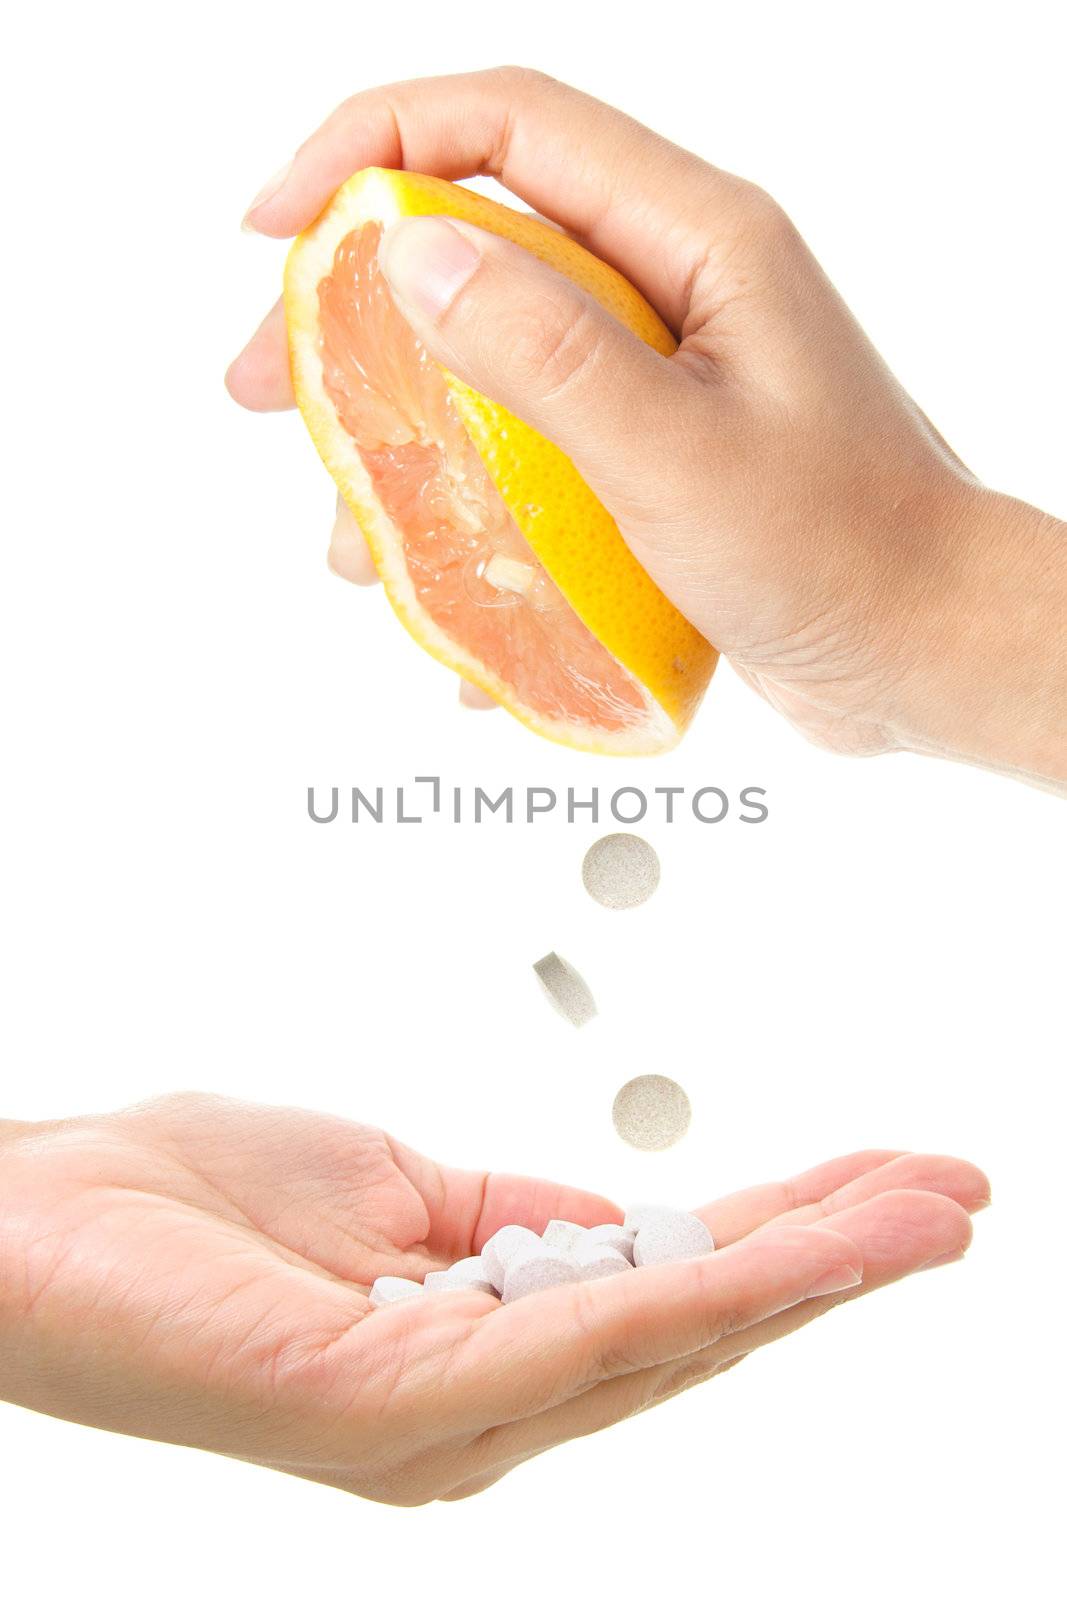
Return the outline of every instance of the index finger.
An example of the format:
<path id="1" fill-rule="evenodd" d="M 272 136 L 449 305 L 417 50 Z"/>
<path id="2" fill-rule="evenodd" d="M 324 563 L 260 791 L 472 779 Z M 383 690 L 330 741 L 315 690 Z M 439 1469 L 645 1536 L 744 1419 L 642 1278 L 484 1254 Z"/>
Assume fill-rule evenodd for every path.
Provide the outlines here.
<path id="1" fill-rule="evenodd" d="M 688 288 L 706 252 L 709 226 L 714 227 L 716 199 L 727 209 L 737 192 L 739 182 L 619 111 L 538 72 L 510 66 L 489 71 L 409 81 L 359 93 L 343 103 L 299 149 L 280 186 L 250 207 L 246 225 L 272 237 L 288 237 L 309 226 L 346 178 L 367 165 L 406 169 L 452 179 L 490 174 L 543 215 L 554 220 L 632 280 L 677 332 L 684 318 Z"/>

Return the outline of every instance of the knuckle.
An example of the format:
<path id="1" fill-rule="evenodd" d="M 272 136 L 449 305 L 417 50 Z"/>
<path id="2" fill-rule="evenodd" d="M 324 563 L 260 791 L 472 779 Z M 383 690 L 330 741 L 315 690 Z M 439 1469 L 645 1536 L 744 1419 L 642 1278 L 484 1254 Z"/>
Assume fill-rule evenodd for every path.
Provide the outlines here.
<path id="1" fill-rule="evenodd" d="M 696 1260 L 693 1264 L 700 1292 L 700 1302 L 705 1308 L 697 1347 L 710 1356 L 712 1347 L 748 1326 L 750 1318 L 744 1306 L 731 1297 L 723 1295 L 717 1284 L 714 1255 Z"/>
<path id="2" fill-rule="evenodd" d="M 551 76 L 539 70 L 523 64 L 506 63 L 494 69 L 494 75 L 503 87 L 514 93 L 539 90 L 543 91 L 555 83 Z"/>
<path id="3" fill-rule="evenodd" d="M 739 196 L 741 212 L 746 230 L 764 244 L 781 248 L 794 245 L 799 242 L 799 232 L 789 215 L 774 197 L 758 185 L 742 180 Z"/>
<path id="4" fill-rule="evenodd" d="M 703 1357 L 681 1362 L 658 1381 L 653 1392 L 652 1403 L 669 1398 L 705 1381 L 714 1374 L 720 1364 L 715 1357 Z"/>
<path id="5" fill-rule="evenodd" d="M 600 346 L 600 334 L 595 320 L 585 308 L 543 305 L 524 321 L 512 349 L 512 364 L 518 378 L 532 386 L 542 400 L 556 400 L 595 365 Z"/>
<path id="6" fill-rule="evenodd" d="M 587 1352 L 577 1386 L 571 1381 L 571 1392 L 581 1392 L 617 1378 L 627 1376 L 641 1366 L 636 1318 L 632 1324 L 625 1321 L 615 1329 L 610 1341 L 604 1335 L 602 1310 L 590 1284 L 578 1284 L 572 1303 L 572 1321 L 579 1331 L 581 1343 Z"/>

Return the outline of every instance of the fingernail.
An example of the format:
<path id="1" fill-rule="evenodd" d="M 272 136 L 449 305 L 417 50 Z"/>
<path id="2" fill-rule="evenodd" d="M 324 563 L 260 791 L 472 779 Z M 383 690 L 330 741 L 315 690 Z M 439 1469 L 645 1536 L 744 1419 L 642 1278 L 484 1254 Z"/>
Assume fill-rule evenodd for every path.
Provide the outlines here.
<path id="1" fill-rule="evenodd" d="M 862 1283 L 862 1273 L 846 1264 L 831 1269 L 820 1277 L 809 1287 L 804 1298 L 812 1298 L 857 1287 Z"/>
<path id="2" fill-rule="evenodd" d="M 242 222 L 242 228 L 246 231 L 256 231 L 250 220 L 252 213 L 278 194 L 288 178 L 293 166 L 292 158 L 280 168 L 264 185 L 256 195 L 248 207 Z"/>
<path id="3" fill-rule="evenodd" d="M 475 685 L 465 680 L 461 680 L 459 687 L 459 701 L 463 707 L 473 710 L 490 710 L 495 708 L 498 702 Z"/>
<path id="4" fill-rule="evenodd" d="M 930 1270 L 964 1260 L 965 1253 L 961 1248 L 945 1253 L 927 1262 L 918 1271 Z"/>
<path id="5" fill-rule="evenodd" d="M 424 217 L 405 220 L 387 230 L 379 250 L 379 261 L 386 278 L 398 297 L 413 309 L 435 321 L 442 315 L 475 271 L 481 259 L 480 252 L 472 240 L 443 218 Z"/>
<path id="6" fill-rule="evenodd" d="M 327 557 L 327 564 L 333 573 L 351 583 L 368 587 L 379 581 L 377 571 L 367 543 L 358 522 L 340 494 Z"/>

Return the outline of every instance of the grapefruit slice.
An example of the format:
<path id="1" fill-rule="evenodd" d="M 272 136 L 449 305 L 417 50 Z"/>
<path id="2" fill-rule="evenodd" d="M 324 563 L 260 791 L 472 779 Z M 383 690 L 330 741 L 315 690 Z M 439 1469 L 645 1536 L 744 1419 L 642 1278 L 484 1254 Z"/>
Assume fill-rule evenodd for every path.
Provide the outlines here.
<path id="1" fill-rule="evenodd" d="M 435 177 L 371 168 L 348 180 L 313 226 L 293 243 L 286 267 L 285 302 L 295 396 L 313 441 L 368 541 L 390 603 L 423 648 L 487 692 L 534 731 L 577 749 L 616 754 L 654 753 L 673 746 L 687 725 L 715 668 L 716 651 L 665 598 L 633 556 L 612 519 L 562 451 L 504 408 L 475 392 L 431 359 L 397 309 L 376 260 L 381 234 L 395 219 L 422 214 L 454 215 L 517 242 L 576 282 L 636 334 L 666 356 L 675 342 L 654 311 L 624 278 L 573 241 L 534 218 Z"/>

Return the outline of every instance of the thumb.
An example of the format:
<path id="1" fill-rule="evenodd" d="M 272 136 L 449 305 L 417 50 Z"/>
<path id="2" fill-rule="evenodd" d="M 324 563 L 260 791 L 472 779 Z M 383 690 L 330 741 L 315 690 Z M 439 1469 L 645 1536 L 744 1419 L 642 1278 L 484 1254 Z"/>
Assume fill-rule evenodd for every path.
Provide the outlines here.
<path id="1" fill-rule="evenodd" d="M 405 219 L 387 230 L 380 248 L 380 265 L 400 308 L 431 355 L 466 383 L 506 407 L 559 446 L 615 516 L 648 516 L 652 494 L 662 503 L 662 473 L 669 446 L 666 418 L 677 418 L 680 399 L 692 380 L 689 374 L 634 336 L 589 294 L 518 245 L 473 226 L 436 216 Z"/>

